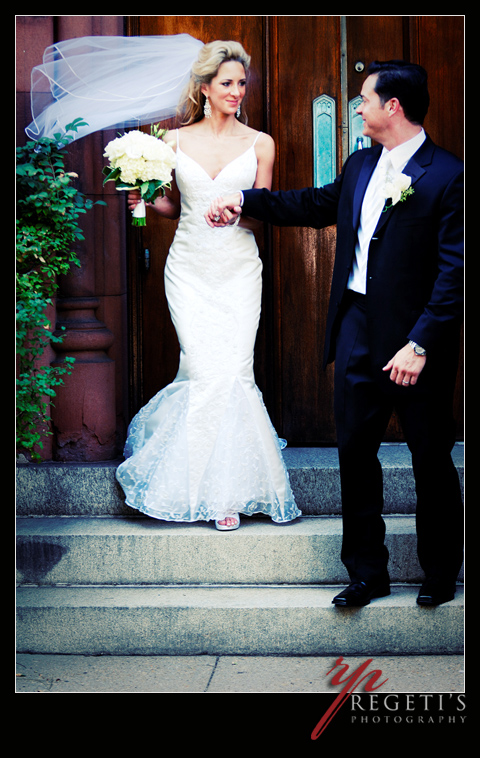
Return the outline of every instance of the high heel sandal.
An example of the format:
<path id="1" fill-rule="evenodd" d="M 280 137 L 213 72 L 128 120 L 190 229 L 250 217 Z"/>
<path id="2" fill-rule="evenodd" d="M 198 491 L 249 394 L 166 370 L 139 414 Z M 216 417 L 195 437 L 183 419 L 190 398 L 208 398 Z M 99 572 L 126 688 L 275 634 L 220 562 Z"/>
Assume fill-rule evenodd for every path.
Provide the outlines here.
<path id="1" fill-rule="evenodd" d="M 222 531 L 230 531 L 238 529 L 240 525 L 240 517 L 238 513 L 233 514 L 229 514 L 222 516 L 215 520 L 215 526 L 217 530 Z M 235 520 L 235 523 L 230 525 L 224 524 L 220 524 L 220 521 L 225 521 L 228 519 Z"/>

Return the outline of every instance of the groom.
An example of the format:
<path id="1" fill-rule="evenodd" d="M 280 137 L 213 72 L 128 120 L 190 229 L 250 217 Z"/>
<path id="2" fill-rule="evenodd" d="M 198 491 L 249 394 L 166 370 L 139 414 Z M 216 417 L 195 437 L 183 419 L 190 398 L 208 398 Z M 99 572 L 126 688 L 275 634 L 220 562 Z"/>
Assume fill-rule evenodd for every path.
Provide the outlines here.
<path id="1" fill-rule="evenodd" d="M 429 105 L 426 72 L 419 66 L 399 61 L 371 64 L 361 92 L 362 101 L 357 110 L 364 122 L 363 133 L 380 144 L 350 155 L 339 177 L 326 187 L 274 192 L 258 188 L 215 201 L 205 218 L 211 226 L 233 222 L 240 213 L 281 226 L 309 226 L 317 229 L 337 223 L 337 246 L 326 332 L 324 365 L 335 360 L 335 412 L 342 493 L 343 542 L 341 556 L 352 583 L 331 601 L 337 606 L 361 606 L 390 593 L 387 550 L 384 539 L 382 471 L 376 454 L 393 410 L 397 412 L 411 454 L 417 494 L 416 528 L 418 557 L 426 577 L 416 601 L 422 605 L 436 605 L 452 600 L 463 558 L 463 510 L 459 480 L 450 454 L 455 439 L 452 409 L 463 307 L 463 162 L 433 143 L 421 127 Z"/>

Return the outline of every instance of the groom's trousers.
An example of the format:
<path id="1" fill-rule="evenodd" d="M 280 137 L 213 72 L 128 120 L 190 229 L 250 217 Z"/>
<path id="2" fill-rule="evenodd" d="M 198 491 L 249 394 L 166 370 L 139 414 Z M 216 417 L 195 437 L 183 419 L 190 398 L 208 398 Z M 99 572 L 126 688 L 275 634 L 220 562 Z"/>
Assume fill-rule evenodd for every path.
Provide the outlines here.
<path id="1" fill-rule="evenodd" d="M 413 387 L 398 386 L 389 380 L 387 372 L 381 377 L 374 377 L 369 352 L 365 296 L 347 293 L 337 335 L 335 355 L 335 412 L 342 495 L 343 540 L 341 557 L 352 581 L 389 582 L 388 552 L 385 542 L 385 523 L 383 519 L 383 478 L 378 452 L 393 411 L 397 413 L 405 439 L 411 452 L 417 499 L 416 518 L 418 559 L 425 576 L 447 582 L 456 581 L 463 560 L 463 506 L 458 475 L 450 454 L 455 440 L 452 404 L 457 363 L 451 361 L 451 372 L 442 371 L 441 381 L 429 382 L 427 374 Z"/>

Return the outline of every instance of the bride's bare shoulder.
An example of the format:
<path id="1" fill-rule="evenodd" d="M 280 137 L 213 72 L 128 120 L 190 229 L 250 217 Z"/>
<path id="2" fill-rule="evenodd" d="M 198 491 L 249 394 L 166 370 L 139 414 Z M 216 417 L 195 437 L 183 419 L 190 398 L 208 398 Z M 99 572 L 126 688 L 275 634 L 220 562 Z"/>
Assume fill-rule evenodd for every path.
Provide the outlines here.
<path id="1" fill-rule="evenodd" d="M 177 140 L 177 131 L 178 130 L 175 129 L 171 130 L 167 130 L 167 131 L 162 138 L 164 142 L 174 143 L 174 148 L 176 148 Z"/>
<path id="2" fill-rule="evenodd" d="M 257 132 L 257 135 L 255 145 L 255 149 L 258 156 L 263 156 L 266 158 L 268 158 L 275 155 L 275 143 L 272 137 L 268 134 L 264 132 Z"/>
<path id="3" fill-rule="evenodd" d="M 172 130 L 167 134 L 171 135 L 168 138 L 175 141 L 177 145 L 177 138 L 180 144 L 188 144 L 193 140 L 194 142 L 199 139 L 203 139 L 205 135 L 202 132 L 202 130 L 197 123 L 195 123 Z"/>

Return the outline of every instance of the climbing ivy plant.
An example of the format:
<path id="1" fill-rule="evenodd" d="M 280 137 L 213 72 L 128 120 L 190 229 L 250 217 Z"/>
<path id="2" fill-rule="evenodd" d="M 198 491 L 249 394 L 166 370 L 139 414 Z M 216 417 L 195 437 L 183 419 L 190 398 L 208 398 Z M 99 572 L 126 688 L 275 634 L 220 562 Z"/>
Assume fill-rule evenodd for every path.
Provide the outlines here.
<path id="1" fill-rule="evenodd" d="M 40 359 L 48 344 L 62 342 L 63 336 L 54 333 L 47 316 L 48 306 L 52 304 L 57 288 L 58 276 L 68 273 L 72 266 L 81 266 L 74 248 L 76 243 L 84 238 L 78 218 L 95 204 L 75 187 L 76 174 L 65 170 L 64 147 L 72 141 L 73 135 L 85 122 L 80 118 L 67 125 L 65 135 L 55 134 L 53 138 L 42 138 L 17 149 L 17 165 L 16 310 L 17 390 L 16 399 L 17 451 L 26 453 L 34 460 L 40 460 L 45 435 L 51 434 L 48 421 L 50 400 L 56 395 L 55 387 L 63 383 L 63 376 L 72 372 L 74 358 L 66 357 L 62 366 L 41 365 Z"/>

